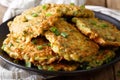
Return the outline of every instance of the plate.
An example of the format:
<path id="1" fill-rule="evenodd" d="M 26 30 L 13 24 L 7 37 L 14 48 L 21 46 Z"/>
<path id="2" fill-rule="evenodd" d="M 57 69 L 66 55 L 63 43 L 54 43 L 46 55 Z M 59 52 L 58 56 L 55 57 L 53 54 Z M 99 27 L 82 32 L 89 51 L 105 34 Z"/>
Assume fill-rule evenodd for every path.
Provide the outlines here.
<path id="1" fill-rule="evenodd" d="M 24 62 L 21 61 L 17 63 L 14 62 L 14 59 L 10 58 L 2 49 L 1 51 L 1 48 L 0 49 L 0 58 L 7 62 L 8 63 L 19 68 L 24 69 L 29 71 L 33 71 L 40 74 L 44 75 L 59 76 L 63 76 L 61 75 L 67 76 L 85 74 L 89 74 L 89 73 L 97 71 L 107 67 L 115 63 L 120 60 L 120 47 L 117 52 L 116 50 L 116 55 L 114 59 L 110 62 L 106 64 L 104 64 L 98 67 L 87 70 L 78 70 L 69 72 L 67 71 L 52 71 L 38 70 L 37 67 L 33 66 L 31 68 L 25 67 Z M 120 30 L 120 22 L 117 20 L 107 15 L 103 14 L 99 12 L 94 12 L 96 17 L 100 19 L 105 20 L 113 24 Z M 14 19 L 15 18 L 13 18 L 9 19 L 9 20 L 5 22 L 0 25 L 0 46 L 1 47 L 4 40 L 6 37 L 6 36 L 9 32 L 8 25 L 7 27 L 7 22 Z"/>

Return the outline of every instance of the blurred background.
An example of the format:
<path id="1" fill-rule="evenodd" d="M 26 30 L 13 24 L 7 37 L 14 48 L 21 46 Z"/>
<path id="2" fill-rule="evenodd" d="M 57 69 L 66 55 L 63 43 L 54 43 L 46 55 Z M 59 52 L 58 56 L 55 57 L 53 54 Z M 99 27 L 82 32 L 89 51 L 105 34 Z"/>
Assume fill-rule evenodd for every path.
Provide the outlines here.
<path id="1" fill-rule="evenodd" d="M 93 5 L 102 6 L 114 9 L 120 10 L 120 0 L 87 0 L 86 3 L 86 4 Z"/>

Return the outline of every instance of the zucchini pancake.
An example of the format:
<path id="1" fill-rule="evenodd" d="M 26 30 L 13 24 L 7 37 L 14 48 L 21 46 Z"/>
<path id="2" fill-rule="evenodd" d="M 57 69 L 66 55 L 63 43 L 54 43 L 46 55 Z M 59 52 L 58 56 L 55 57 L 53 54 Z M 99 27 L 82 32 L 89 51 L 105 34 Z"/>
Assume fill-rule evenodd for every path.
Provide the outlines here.
<path id="1" fill-rule="evenodd" d="M 101 20 L 96 18 L 88 18 L 90 19 L 86 18 L 73 18 L 72 21 L 75 22 L 77 27 L 80 31 L 91 39 L 92 39 L 97 43 L 102 46 L 120 46 L 120 37 L 117 36 L 120 36 L 120 31 L 114 26 L 110 23 L 109 23 L 106 21 Z"/>
<path id="2" fill-rule="evenodd" d="M 73 71 L 79 69 L 89 69 L 100 66 L 111 61 L 115 56 L 115 51 L 117 50 L 112 47 L 114 47 L 119 48 L 120 44 L 120 38 L 116 36 L 120 36 L 120 32 L 115 26 L 110 23 L 106 21 L 95 18 L 94 13 L 94 12 L 82 6 L 69 5 L 65 4 L 46 4 L 31 8 L 25 11 L 21 14 L 17 16 L 11 21 L 8 22 L 8 27 L 10 32 L 7 36 L 7 37 L 3 42 L 2 50 L 3 50 L 12 58 L 19 61 L 24 61 L 26 67 L 33 67 L 30 65 L 33 65 L 37 67 L 37 68 L 41 70 L 54 71 Z"/>

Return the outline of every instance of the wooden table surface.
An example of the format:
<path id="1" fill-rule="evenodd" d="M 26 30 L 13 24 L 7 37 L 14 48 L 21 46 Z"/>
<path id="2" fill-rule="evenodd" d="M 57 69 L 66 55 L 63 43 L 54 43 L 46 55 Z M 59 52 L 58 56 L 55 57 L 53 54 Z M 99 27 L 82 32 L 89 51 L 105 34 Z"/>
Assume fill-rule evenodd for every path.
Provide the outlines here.
<path id="1" fill-rule="evenodd" d="M 76 76 L 72 77 L 73 76 L 65 77 L 66 76 L 62 77 L 57 77 L 53 79 L 49 79 L 52 80 L 120 80 L 120 62 L 118 62 L 112 66 L 107 67 L 109 68 L 103 69 L 100 71 L 96 73 L 91 73 L 91 75 L 80 76 Z M 0 25 L 2 23 L 2 19 L 5 11 L 6 11 L 6 8 L 0 5 Z"/>

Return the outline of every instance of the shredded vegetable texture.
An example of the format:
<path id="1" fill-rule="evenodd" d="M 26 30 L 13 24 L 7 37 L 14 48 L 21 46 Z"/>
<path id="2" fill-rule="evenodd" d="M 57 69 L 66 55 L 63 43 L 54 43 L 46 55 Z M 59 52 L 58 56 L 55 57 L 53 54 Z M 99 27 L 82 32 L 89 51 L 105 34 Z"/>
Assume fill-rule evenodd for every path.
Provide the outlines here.
<path id="1" fill-rule="evenodd" d="M 112 49 L 113 46 L 118 47 L 120 46 L 120 38 L 117 36 L 120 36 L 120 32 L 119 30 L 115 28 L 115 26 L 110 23 L 106 21 L 95 18 L 94 13 L 94 12 L 90 10 L 85 8 L 85 5 L 79 6 L 77 6 L 73 3 L 68 4 L 46 4 L 42 5 L 29 9 L 25 11 L 20 15 L 15 17 L 13 21 L 8 22 L 8 24 L 10 32 L 7 37 L 4 41 L 2 46 L 1 49 L 5 51 L 11 57 L 15 59 L 13 63 L 19 63 L 20 59 L 21 60 L 25 61 L 25 66 L 28 67 L 37 66 L 39 70 L 57 71 L 61 70 L 66 71 L 73 71 L 79 69 L 89 69 L 100 66 L 106 63 L 107 64 L 108 63 L 114 58 L 116 49 Z"/>

